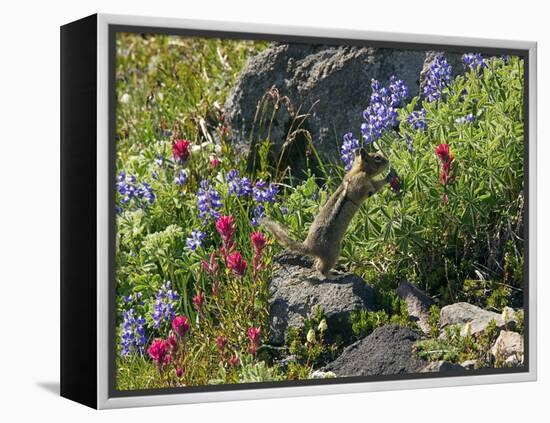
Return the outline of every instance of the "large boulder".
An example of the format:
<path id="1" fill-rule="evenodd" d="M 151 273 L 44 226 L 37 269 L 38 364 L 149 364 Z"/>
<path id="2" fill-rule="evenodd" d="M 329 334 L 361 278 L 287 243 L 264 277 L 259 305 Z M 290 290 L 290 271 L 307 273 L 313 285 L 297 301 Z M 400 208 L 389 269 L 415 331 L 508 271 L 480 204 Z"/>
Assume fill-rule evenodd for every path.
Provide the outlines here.
<path id="1" fill-rule="evenodd" d="M 405 280 L 402 280 L 399 285 L 396 291 L 398 296 L 404 300 L 407 306 L 408 314 L 415 320 L 422 331 L 426 334 L 428 334 L 430 330 L 429 319 L 429 308 L 435 302 L 424 292 Z"/>
<path id="2" fill-rule="evenodd" d="M 338 358 L 324 367 L 322 371 L 332 371 L 337 377 L 358 376 L 389 375 L 419 373 L 426 367 L 428 363 L 417 358 L 413 349 L 413 344 L 421 338 L 420 334 L 410 329 L 391 324 L 377 328 L 368 336 L 347 347 Z"/>
<path id="3" fill-rule="evenodd" d="M 344 273 L 332 275 L 330 279 L 321 279 L 319 274 L 313 267 L 312 259 L 290 252 L 284 252 L 274 258 L 273 275 L 269 288 L 269 313 L 271 338 L 270 342 L 275 345 L 283 345 L 285 334 L 289 327 L 299 327 L 303 325 L 303 320 L 314 315 L 319 306 L 323 311 L 328 325 L 326 334 L 327 340 L 333 340 L 338 336 L 345 342 L 349 341 L 353 335 L 350 320 L 351 313 L 355 311 L 374 309 L 374 290 L 366 284 L 364 280 L 357 275 Z"/>
<path id="4" fill-rule="evenodd" d="M 507 312 L 500 314 L 485 310 L 470 303 L 460 302 L 446 306 L 441 309 L 440 320 L 440 327 L 443 336 L 446 327 L 453 325 L 461 325 L 461 335 L 465 337 L 466 333 L 467 322 L 470 324 L 469 333 L 473 335 L 484 331 L 492 320 L 494 320 L 498 329 L 506 328 L 511 329 L 515 328 L 515 314 L 512 308 L 506 308 Z M 506 322 L 503 318 L 503 314 L 506 314 Z"/>
<path id="5" fill-rule="evenodd" d="M 241 73 L 225 104 L 225 117 L 237 150 L 248 154 L 250 140 L 263 139 L 269 136 L 275 147 L 275 155 L 279 154 L 289 132 L 297 128 L 295 118 L 283 104 L 274 112 L 273 123 L 268 125 L 274 109 L 268 107 L 265 112 L 266 121 L 260 122 L 261 116 L 256 115 L 258 104 L 273 86 L 278 91 L 271 98 L 287 97 L 292 105 L 295 115 L 309 113 L 309 117 L 300 127 L 310 131 L 314 144 L 322 159 L 334 162 L 339 161 L 339 148 L 344 133 L 351 131 L 358 137 L 362 120 L 362 112 L 369 104 L 371 92 L 371 80 L 376 79 L 386 85 L 391 75 L 395 75 L 406 83 L 412 97 L 418 93 L 421 72 L 434 59 L 434 53 L 420 50 L 406 50 L 351 46 L 336 46 L 312 44 L 283 44 L 275 43 L 251 59 Z M 306 139 L 299 134 L 284 152 L 288 155 L 283 163 L 291 165 L 295 169 L 305 166 L 304 150 Z M 460 55 L 453 53 L 447 55 L 454 64 Z M 457 73 L 463 68 L 456 66 Z"/>

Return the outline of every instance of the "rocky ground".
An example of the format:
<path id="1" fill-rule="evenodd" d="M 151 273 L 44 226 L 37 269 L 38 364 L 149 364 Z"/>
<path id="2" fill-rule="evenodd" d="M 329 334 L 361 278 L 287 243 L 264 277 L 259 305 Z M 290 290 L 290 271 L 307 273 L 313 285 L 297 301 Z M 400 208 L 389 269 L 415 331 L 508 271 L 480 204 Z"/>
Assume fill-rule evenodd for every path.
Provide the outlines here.
<path id="1" fill-rule="evenodd" d="M 338 376 L 365 376 L 433 372 L 462 372 L 480 367 L 480 363 L 470 359 L 459 363 L 443 360 L 427 361 L 420 358 L 416 351 L 416 342 L 429 339 L 445 339 L 449 328 L 456 328 L 462 337 L 477 340 L 492 324 L 498 335 L 486 352 L 490 363 L 498 361 L 508 368 L 523 364 L 523 336 L 516 331 L 516 312 L 508 307 L 500 314 L 482 309 L 474 305 L 462 302 L 445 306 L 440 310 L 438 333 L 434 334 L 429 323 L 429 306 L 434 302 L 428 295 L 406 281 L 402 281 L 395 291 L 405 301 L 413 328 L 390 324 L 381 325 L 363 339 L 357 339 L 352 332 L 350 320 L 351 313 L 363 310 L 370 312 L 380 308 L 375 299 L 374 288 L 367 285 L 363 279 L 354 274 L 337 272 L 328 280 L 321 280 L 313 269 L 311 260 L 291 252 L 284 252 L 276 257 L 273 276 L 270 287 L 270 310 L 271 344 L 284 345 L 285 334 L 289 327 L 300 327 L 305 319 L 311 316 L 319 306 L 323 311 L 328 325 L 326 341 L 331 342 L 339 335 L 344 347 L 336 359 L 316 371 L 311 377 Z"/>

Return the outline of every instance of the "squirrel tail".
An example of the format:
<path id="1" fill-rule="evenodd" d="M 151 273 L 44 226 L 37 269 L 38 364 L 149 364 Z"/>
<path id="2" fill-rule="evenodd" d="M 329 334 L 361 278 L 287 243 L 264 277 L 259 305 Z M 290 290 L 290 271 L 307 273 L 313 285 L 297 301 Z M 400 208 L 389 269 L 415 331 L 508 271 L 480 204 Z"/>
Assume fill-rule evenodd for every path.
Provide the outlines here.
<path id="1" fill-rule="evenodd" d="M 277 222 L 267 218 L 265 218 L 263 222 L 262 222 L 269 232 L 277 239 L 279 243 L 291 250 L 298 253 L 305 255 L 312 255 L 308 247 L 302 242 L 297 241 L 291 238 L 289 234 L 287 229 Z"/>

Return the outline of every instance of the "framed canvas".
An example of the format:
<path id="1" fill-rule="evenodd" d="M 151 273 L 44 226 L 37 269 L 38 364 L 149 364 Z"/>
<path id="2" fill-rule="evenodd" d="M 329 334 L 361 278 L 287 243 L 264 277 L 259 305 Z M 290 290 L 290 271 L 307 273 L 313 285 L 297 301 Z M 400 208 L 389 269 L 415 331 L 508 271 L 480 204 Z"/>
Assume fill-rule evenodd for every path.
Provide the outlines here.
<path id="1" fill-rule="evenodd" d="M 61 27 L 61 395 L 95 408 L 108 408 L 536 380 L 536 42 L 465 38 L 96 14 Z"/>

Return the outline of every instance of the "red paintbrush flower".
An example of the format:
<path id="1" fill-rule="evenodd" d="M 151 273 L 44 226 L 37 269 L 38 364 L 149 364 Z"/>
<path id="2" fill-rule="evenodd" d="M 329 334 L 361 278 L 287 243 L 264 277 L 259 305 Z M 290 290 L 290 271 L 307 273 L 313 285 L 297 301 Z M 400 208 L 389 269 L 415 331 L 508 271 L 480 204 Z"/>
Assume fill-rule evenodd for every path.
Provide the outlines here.
<path id="1" fill-rule="evenodd" d="M 247 332 L 250 342 L 249 352 L 254 355 L 257 351 L 258 348 L 261 344 L 261 328 L 257 327 L 250 327 Z"/>
<path id="2" fill-rule="evenodd" d="M 205 261 L 207 260 L 202 260 L 202 264 L 201 262 L 202 267 L 209 275 L 213 276 L 217 275 L 219 267 L 216 259 L 216 255 L 215 251 L 213 251 L 210 256 L 209 262 Z"/>
<path id="3" fill-rule="evenodd" d="M 251 240 L 255 253 L 255 254 L 260 255 L 267 242 L 267 240 L 265 236 L 261 232 L 257 231 L 258 232 L 253 232 L 251 235 Z"/>
<path id="4" fill-rule="evenodd" d="M 227 256 L 227 267 L 231 270 L 237 275 L 241 277 L 243 276 L 246 270 L 247 264 L 245 260 L 244 260 L 239 252 L 235 252 Z"/>
<path id="5" fill-rule="evenodd" d="M 167 362 L 168 352 L 168 346 L 165 340 L 157 338 L 152 342 L 147 351 L 152 360 L 157 364 L 163 364 Z"/>
<path id="6" fill-rule="evenodd" d="M 205 297 L 203 293 L 199 292 L 197 294 L 192 297 L 192 302 L 194 307 L 199 311 L 201 310 L 205 302 Z"/>
<path id="7" fill-rule="evenodd" d="M 172 150 L 174 159 L 179 163 L 185 162 L 189 158 L 190 154 L 190 140 L 185 140 L 179 139 L 175 140 L 172 146 Z"/>
<path id="8" fill-rule="evenodd" d="M 228 215 L 226 216 L 222 216 L 217 220 L 216 224 L 216 228 L 218 232 L 221 236 L 224 243 L 230 243 L 235 233 L 235 228 L 234 219 L 232 215 Z"/>
<path id="9" fill-rule="evenodd" d="M 178 316 L 173 319 L 172 324 L 172 328 L 173 330 L 178 336 L 183 337 L 186 335 L 190 328 L 190 324 L 189 320 L 186 316 L 182 315 L 183 316 Z"/>
<path id="10" fill-rule="evenodd" d="M 228 341 L 228 339 L 224 336 L 220 336 L 217 336 L 216 342 L 218 350 L 221 352 L 223 351 Z"/>

